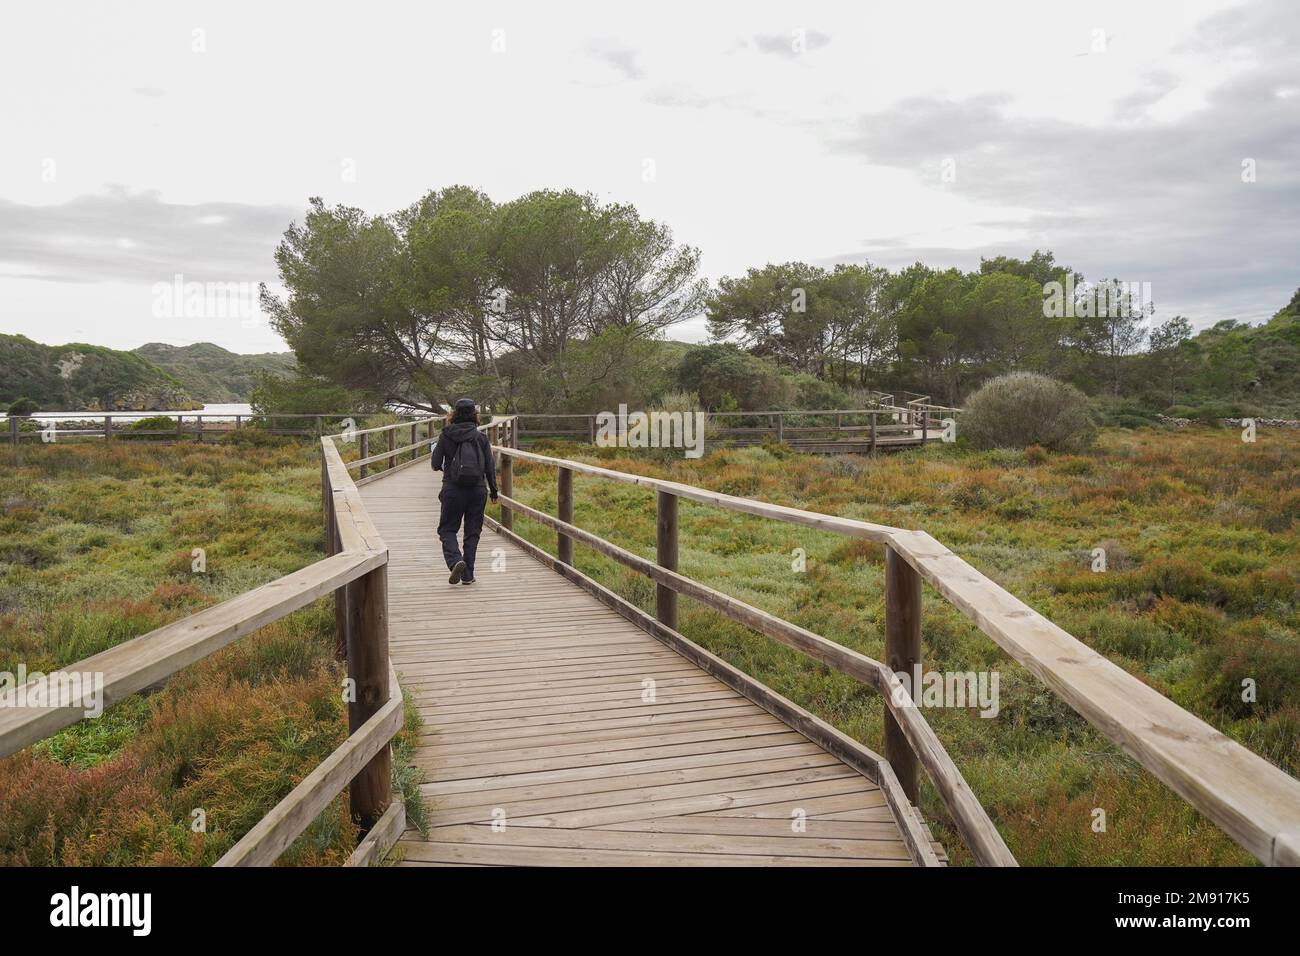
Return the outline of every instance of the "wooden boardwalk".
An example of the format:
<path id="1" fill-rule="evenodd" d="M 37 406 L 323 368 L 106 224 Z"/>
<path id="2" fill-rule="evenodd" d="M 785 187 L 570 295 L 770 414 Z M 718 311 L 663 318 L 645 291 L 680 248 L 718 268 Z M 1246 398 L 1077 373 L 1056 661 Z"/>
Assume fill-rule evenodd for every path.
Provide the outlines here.
<path id="1" fill-rule="evenodd" d="M 678 654 L 495 532 L 485 530 L 479 551 L 476 586 L 449 586 L 436 535 L 438 477 L 418 464 L 360 488 L 366 508 L 389 549 L 390 659 L 424 718 L 424 736 L 417 754 L 430 821 L 428 837 L 409 829 L 396 844 L 404 865 L 816 865 L 909 866 L 912 861 L 892 811 L 876 784 Z"/>

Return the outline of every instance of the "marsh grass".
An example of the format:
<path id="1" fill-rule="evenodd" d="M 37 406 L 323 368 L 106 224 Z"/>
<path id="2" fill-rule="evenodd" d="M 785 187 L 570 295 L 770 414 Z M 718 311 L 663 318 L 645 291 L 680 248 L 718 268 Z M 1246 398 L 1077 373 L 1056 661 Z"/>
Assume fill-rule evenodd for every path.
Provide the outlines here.
<path id="1" fill-rule="evenodd" d="M 276 440 L 263 445 L 244 442 L 51 446 L 5 450 L 6 466 L 0 477 L 0 670 L 51 671 L 307 565 L 320 558 L 319 462 L 311 444 Z M 333 658 L 333 610 L 324 600 L 272 624 L 178 674 L 158 694 L 136 695 L 0 763 L 0 863 L 11 865 L 210 865 L 346 737 L 346 711 L 341 699 L 342 667 Z M 334 802 L 281 858 L 284 864 L 338 865 L 356 843 L 344 796 Z M 192 571 L 194 548 L 206 553 L 206 574 Z M 206 813 L 206 832 L 192 832 L 193 811 Z"/>
<path id="2" fill-rule="evenodd" d="M 1105 430 L 1092 450 L 1076 454 L 937 446 L 875 458 L 802 456 L 765 448 L 713 449 L 701 460 L 660 461 L 623 450 L 546 443 L 545 453 L 836 515 L 928 531 L 995 581 L 1133 674 L 1294 775 L 1300 768 L 1300 572 L 1300 434 L 1265 430 L 1255 445 L 1243 444 L 1236 430 L 1203 429 L 1176 431 Z M 927 717 L 1020 860 L 1025 865 L 1214 865 L 1251 863 L 1253 858 L 1113 746 L 927 586 L 924 596 L 923 641 L 926 668 L 1000 671 L 1000 714 L 987 720 L 968 710 L 928 709 Z M 883 560 L 880 546 L 682 501 L 679 509 L 681 573 L 879 659 L 883 656 Z M 685 634 L 875 749 L 882 747 L 882 707 L 876 695 L 852 681 L 683 598 L 680 624 Z M 576 523 L 647 558 L 654 558 L 654 501 L 643 489 L 576 476 Z M 577 566 L 652 612 L 653 585 L 579 545 Z M 554 470 L 518 463 L 514 494 L 527 504 L 555 514 Z M 921 807 L 957 864 L 970 861 L 935 791 L 925 784 Z M 554 533 L 520 518 L 515 529 L 553 553 Z M 1091 571 L 1091 552 L 1107 549 L 1107 572 Z M 1242 679 L 1258 683 L 1258 701 L 1241 701 Z M 807 552 L 806 572 L 792 571 L 794 548 Z M 1096 807 L 1106 811 L 1106 833 L 1092 831 Z"/>

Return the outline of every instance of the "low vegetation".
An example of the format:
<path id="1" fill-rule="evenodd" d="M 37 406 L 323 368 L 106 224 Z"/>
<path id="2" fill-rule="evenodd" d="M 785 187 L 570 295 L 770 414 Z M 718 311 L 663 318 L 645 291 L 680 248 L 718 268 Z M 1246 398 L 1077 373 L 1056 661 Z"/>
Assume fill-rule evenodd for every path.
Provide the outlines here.
<path id="1" fill-rule="evenodd" d="M 925 529 L 993 579 L 1130 672 L 1292 774 L 1300 771 L 1300 576 L 1300 435 L 1288 430 L 1264 430 L 1255 444 L 1244 444 L 1236 430 L 1199 428 L 1180 431 L 1106 429 L 1091 450 L 1076 454 L 938 446 L 876 458 L 803 456 L 772 448 L 714 449 L 701 460 L 665 462 L 622 450 L 551 444 L 549 453 L 773 502 L 904 527 Z M 1123 754 L 928 587 L 923 601 L 925 667 L 946 671 L 999 671 L 1000 714 L 987 720 L 968 710 L 928 710 L 928 718 L 1023 865 L 1212 865 L 1249 863 L 1249 855 Z M 883 655 L 883 553 L 877 545 L 682 502 L 680 562 L 683 573 L 878 659 Z M 682 628 L 687 635 L 876 749 L 882 746 L 882 706 L 873 691 L 683 599 Z M 654 498 L 637 487 L 578 477 L 575 514 L 579 525 L 650 558 L 655 552 Z M 579 545 L 577 565 L 648 610 L 653 610 L 653 585 Z M 523 466 L 516 471 L 516 497 L 553 515 L 556 502 L 553 469 Z M 926 784 L 921 807 L 957 863 L 970 862 L 936 794 Z M 521 518 L 515 528 L 553 552 L 555 535 Z M 804 574 L 791 570 L 797 547 L 808 555 Z M 1247 677 L 1258 685 L 1254 703 L 1241 699 Z M 1106 811 L 1106 832 L 1093 832 L 1096 807 Z M 1096 548 L 1106 551 L 1106 571 L 1093 572 Z"/>
<path id="2" fill-rule="evenodd" d="M 201 445 L 189 442 L 163 447 L 141 442 L 26 447 L 12 454 L 0 479 L 0 671 L 50 672 L 320 559 L 319 463 L 312 444 L 281 439 L 257 443 L 241 440 Z M 176 675 L 160 693 L 123 700 L 98 719 L 84 721 L 0 763 L 0 865 L 211 864 L 347 736 L 346 710 L 340 696 L 343 666 L 334 660 L 333 607 L 325 600 L 275 623 Z M 343 796 L 321 815 L 281 860 L 287 864 L 337 865 L 357 840 Z M 198 810 L 206 831 L 195 832 Z"/>

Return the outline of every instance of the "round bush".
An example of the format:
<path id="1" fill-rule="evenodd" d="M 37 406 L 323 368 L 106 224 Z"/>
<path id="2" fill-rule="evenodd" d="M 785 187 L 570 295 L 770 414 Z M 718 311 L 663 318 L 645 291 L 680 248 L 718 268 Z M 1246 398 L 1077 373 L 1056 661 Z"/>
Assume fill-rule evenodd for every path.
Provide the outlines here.
<path id="1" fill-rule="evenodd" d="M 124 439 L 166 441 L 176 436 L 176 420 L 168 416 L 148 416 L 135 420 L 121 431 L 117 436 Z M 139 434 L 144 432 L 160 432 L 165 433 L 160 435 L 152 434 Z"/>
<path id="2" fill-rule="evenodd" d="M 38 403 L 29 398 L 21 398 L 12 403 L 8 410 L 8 416 L 13 417 L 28 417 L 40 410 Z"/>
<path id="3" fill-rule="evenodd" d="M 959 422 L 959 431 L 980 448 L 1021 448 L 1034 444 L 1058 451 L 1077 451 L 1090 444 L 1095 434 L 1086 396 L 1073 386 L 1037 373 L 1015 372 L 989 380 L 969 398 Z"/>

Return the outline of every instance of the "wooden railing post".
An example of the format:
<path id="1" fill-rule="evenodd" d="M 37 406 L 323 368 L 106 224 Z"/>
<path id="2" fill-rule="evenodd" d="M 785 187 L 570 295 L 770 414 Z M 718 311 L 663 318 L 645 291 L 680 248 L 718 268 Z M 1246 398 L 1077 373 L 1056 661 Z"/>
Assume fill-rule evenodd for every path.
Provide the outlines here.
<path id="1" fill-rule="evenodd" d="M 659 490 L 657 494 L 657 562 L 660 567 L 676 572 L 678 568 L 678 540 L 679 512 L 677 495 Z M 656 617 L 659 622 L 674 630 L 678 628 L 678 596 L 676 591 L 661 584 L 656 584 Z"/>
<path id="2" fill-rule="evenodd" d="M 558 469 L 557 484 L 557 518 L 568 524 L 573 524 L 573 473 L 571 469 L 562 467 Z M 562 532 L 557 532 L 557 556 L 561 562 L 569 565 L 573 565 L 573 540 Z"/>
<path id="3" fill-rule="evenodd" d="M 777 423 L 777 442 L 783 442 L 784 436 L 784 417 L 783 413 L 778 413 L 776 417 Z"/>
<path id="4" fill-rule="evenodd" d="M 928 410 L 923 409 L 921 412 L 921 420 L 922 438 L 924 444 L 927 441 L 928 437 Z"/>
<path id="5" fill-rule="evenodd" d="M 349 732 L 354 733 L 388 702 L 390 692 L 389 675 L 387 565 L 382 565 L 348 584 L 348 672 L 353 698 L 349 703 Z M 391 788 L 391 749 L 386 745 L 353 779 L 350 786 L 350 807 L 353 820 L 364 830 L 373 825 L 388 807 Z"/>
<path id="6" fill-rule="evenodd" d="M 396 456 L 392 454 L 396 446 L 396 428 L 390 428 L 387 432 L 387 444 L 390 454 L 387 462 L 387 466 L 390 470 L 396 467 Z"/>
<path id="7" fill-rule="evenodd" d="M 877 412 L 872 412 L 870 418 L 870 453 L 874 455 L 876 451 L 877 433 Z"/>
<path id="8" fill-rule="evenodd" d="M 885 546 L 885 663 L 892 672 L 908 675 L 904 683 L 915 701 L 919 691 L 914 679 L 920 667 L 921 651 L 921 577 L 893 547 Z M 909 800 L 916 803 L 919 781 L 919 763 L 897 721 L 886 710 L 884 730 L 885 755 Z"/>
<path id="9" fill-rule="evenodd" d="M 500 458 L 499 479 L 499 493 L 508 498 L 513 497 L 513 460 L 511 456 L 502 454 Z M 513 510 L 503 505 L 501 509 L 500 524 L 507 530 L 513 530 Z"/>
<path id="10" fill-rule="evenodd" d="M 14 447 L 17 447 L 19 438 L 19 422 L 17 417 L 11 415 L 8 418 L 8 424 L 11 443 Z"/>
<path id="11" fill-rule="evenodd" d="M 369 449 L 368 434 L 364 433 L 359 436 L 359 442 L 360 458 L 364 460 L 365 458 L 369 457 Z M 359 477 L 364 478 L 368 476 L 368 467 L 365 463 L 359 466 Z"/>
<path id="12" fill-rule="evenodd" d="M 196 415 L 196 439 L 199 443 L 203 443 L 203 432 L 204 430 L 203 415 Z"/>
<path id="13" fill-rule="evenodd" d="M 322 452 L 322 484 L 325 525 L 325 551 L 328 556 L 333 556 L 339 553 L 341 549 L 333 491 L 327 467 Z M 334 590 L 335 634 L 335 647 L 334 652 L 336 660 L 346 660 L 348 651 L 348 637 L 349 621 L 347 611 L 348 590 L 345 585 Z"/>
<path id="14" fill-rule="evenodd" d="M 104 438 L 107 440 L 112 438 L 112 415 L 106 415 L 104 419 Z"/>
<path id="15" fill-rule="evenodd" d="M 520 419 L 516 415 L 512 420 L 510 438 L 510 446 L 516 450 L 519 446 L 519 431 Z"/>
<path id="16" fill-rule="evenodd" d="M 413 422 L 410 427 L 410 445 L 415 446 L 418 444 L 417 424 Z M 411 462 L 420 456 L 420 450 L 417 446 L 411 449 Z"/>

